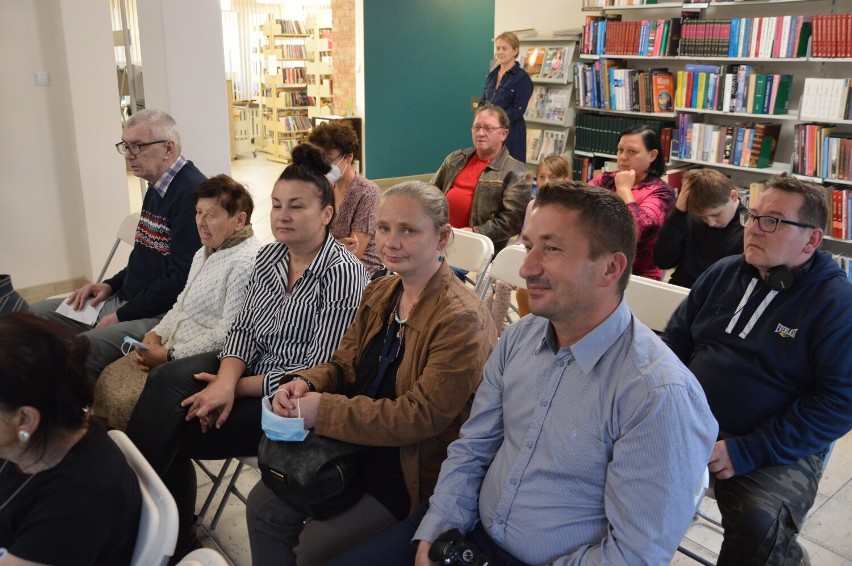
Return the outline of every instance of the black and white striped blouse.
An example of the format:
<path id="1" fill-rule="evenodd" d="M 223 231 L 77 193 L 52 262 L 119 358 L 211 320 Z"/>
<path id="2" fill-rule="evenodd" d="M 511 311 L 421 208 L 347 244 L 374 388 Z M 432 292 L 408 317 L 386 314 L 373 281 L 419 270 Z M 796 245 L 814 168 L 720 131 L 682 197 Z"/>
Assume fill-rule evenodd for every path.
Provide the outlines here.
<path id="1" fill-rule="evenodd" d="M 277 242 L 265 246 L 259 251 L 248 287 L 245 303 L 231 328 L 219 357 L 237 357 L 247 365 L 247 375 L 264 375 L 264 395 L 270 395 L 276 391 L 283 376 L 330 360 L 348 326 L 352 322 L 368 280 L 364 265 L 329 234 L 322 247 L 289 294 L 286 290 L 287 285 L 290 253 L 287 246 Z"/>

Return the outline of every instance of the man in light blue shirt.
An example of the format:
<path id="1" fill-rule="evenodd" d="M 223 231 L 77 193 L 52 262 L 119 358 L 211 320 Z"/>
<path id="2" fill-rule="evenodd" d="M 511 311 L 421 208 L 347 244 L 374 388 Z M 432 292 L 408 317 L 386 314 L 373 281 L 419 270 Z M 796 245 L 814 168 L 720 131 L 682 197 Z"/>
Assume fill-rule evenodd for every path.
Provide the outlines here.
<path id="1" fill-rule="evenodd" d="M 541 189 L 523 238 L 528 254 L 519 274 L 526 279 L 532 314 L 507 329 L 489 360 L 471 412 L 458 440 L 451 445 L 427 513 L 411 539 L 419 516 L 408 519 L 408 536 L 401 545 L 406 522 L 386 532 L 372 556 L 386 563 L 409 563 L 416 549 L 416 565 L 436 564 L 427 557 L 432 541 L 449 529 L 458 528 L 489 557 L 489 564 L 668 564 L 694 513 L 694 490 L 701 481 L 718 428 L 699 385 L 693 376 L 651 330 L 635 319 L 623 299 L 636 247 L 635 224 L 626 205 L 614 193 L 593 187 L 560 183 Z M 373 551 L 365 553 L 342 557 L 339 563 L 358 564 Z"/>

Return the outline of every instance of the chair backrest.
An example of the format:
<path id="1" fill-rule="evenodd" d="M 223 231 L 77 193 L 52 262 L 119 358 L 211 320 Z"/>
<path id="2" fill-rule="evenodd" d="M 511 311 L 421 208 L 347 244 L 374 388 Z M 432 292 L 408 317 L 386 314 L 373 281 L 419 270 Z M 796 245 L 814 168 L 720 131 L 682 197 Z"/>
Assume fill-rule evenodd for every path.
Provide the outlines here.
<path id="1" fill-rule="evenodd" d="M 138 477 L 142 494 L 142 510 L 136 544 L 130 566 L 159 566 L 167 564 L 174 552 L 178 533 L 178 514 L 176 504 L 173 497 L 157 474 L 131 440 L 121 431 L 113 430 L 108 433 L 119 448 Z"/>
<path id="2" fill-rule="evenodd" d="M 494 246 L 492 241 L 486 236 L 476 233 L 453 228 L 453 239 L 445 251 L 444 255 L 449 265 L 456 268 L 477 273 L 476 287 L 475 292 L 479 292 L 487 267 L 494 254 Z"/>
<path id="3" fill-rule="evenodd" d="M 96 282 L 102 282 L 105 274 L 114 256 L 120 242 L 124 242 L 132 247 L 134 245 L 136 232 L 140 217 L 140 213 L 131 213 L 123 219 L 116 233 L 116 238 L 111 250 L 108 255 L 99 275 Z"/>
<path id="4" fill-rule="evenodd" d="M 631 275 L 625 291 L 625 297 L 628 305 L 635 316 L 642 322 L 653 330 L 659 332 L 664 331 L 667 324 L 672 315 L 677 308 L 689 294 L 689 289 L 635 275 Z"/>
<path id="5" fill-rule="evenodd" d="M 200 548 L 191 552 L 178 562 L 176 566 L 229 566 L 228 560 L 215 550 L 210 548 Z"/>
<path id="6" fill-rule="evenodd" d="M 491 264 L 490 273 L 490 277 L 510 284 L 516 287 L 526 288 L 526 282 L 519 274 L 519 270 L 526 256 L 526 250 L 521 247 L 512 245 L 505 248 L 499 252 Z"/>

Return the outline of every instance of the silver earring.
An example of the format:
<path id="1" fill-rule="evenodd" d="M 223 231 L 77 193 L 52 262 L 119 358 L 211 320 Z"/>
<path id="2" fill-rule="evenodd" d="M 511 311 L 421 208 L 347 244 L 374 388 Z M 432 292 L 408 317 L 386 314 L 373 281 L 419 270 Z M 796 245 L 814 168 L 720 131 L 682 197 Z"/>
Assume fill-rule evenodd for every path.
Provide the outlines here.
<path id="1" fill-rule="evenodd" d="M 19 440 L 23 443 L 27 443 L 30 439 L 31 434 L 27 431 L 22 429 L 18 431 L 18 436 Z"/>

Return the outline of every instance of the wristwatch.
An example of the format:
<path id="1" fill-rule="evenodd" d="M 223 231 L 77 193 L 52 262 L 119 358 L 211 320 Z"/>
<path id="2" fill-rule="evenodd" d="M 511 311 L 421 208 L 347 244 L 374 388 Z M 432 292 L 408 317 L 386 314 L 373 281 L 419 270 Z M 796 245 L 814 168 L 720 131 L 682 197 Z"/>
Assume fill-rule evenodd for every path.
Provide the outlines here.
<path id="1" fill-rule="evenodd" d="M 304 381 L 307 385 L 309 393 L 310 392 L 316 392 L 316 389 L 314 385 L 306 378 L 300 375 L 296 375 L 289 381 L 295 381 L 299 380 Z"/>

